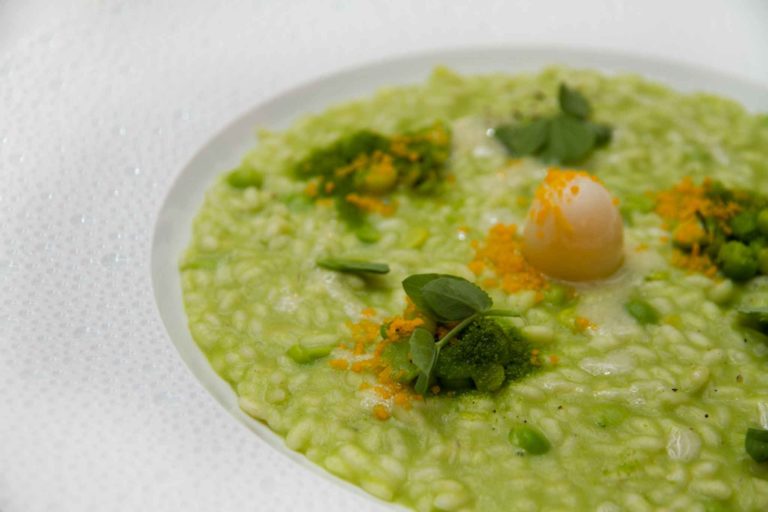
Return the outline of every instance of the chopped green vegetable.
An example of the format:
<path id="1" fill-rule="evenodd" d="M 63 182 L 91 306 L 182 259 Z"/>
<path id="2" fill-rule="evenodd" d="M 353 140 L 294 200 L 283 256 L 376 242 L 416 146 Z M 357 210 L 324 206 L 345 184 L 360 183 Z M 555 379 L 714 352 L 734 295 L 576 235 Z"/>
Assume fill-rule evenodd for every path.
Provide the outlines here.
<path id="1" fill-rule="evenodd" d="M 642 325 L 649 324 L 658 324 L 660 315 L 657 310 L 648 302 L 640 298 L 633 298 L 624 305 L 626 311 Z"/>
<path id="2" fill-rule="evenodd" d="M 315 360 L 328 356 L 332 351 L 334 347 L 332 346 L 324 347 L 320 346 L 316 347 L 306 347 L 299 344 L 295 344 L 290 347 L 286 353 L 292 360 L 299 364 L 307 364 L 312 362 Z"/>
<path id="3" fill-rule="evenodd" d="M 754 277 L 758 270 L 758 263 L 757 259 L 753 253 L 747 246 L 740 242 L 736 241 L 730 241 L 723 245 L 718 252 L 717 260 L 723 273 L 728 277 L 736 281 L 742 281 Z"/>
<path id="4" fill-rule="evenodd" d="M 510 441 L 532 455 L 539 455 L 547 453 L 551 449 L 551 445 L 548 439 L 538 430 L 528 425 L 524 425 L 515 428 L 510 432 L 509 437 Z"/>
<path id="5" fill-rule="evenodd" d="M 340 272 L 353 273 L 387 274 L 390 270 L 388 264 L 384 263 L 370 262 L 362 260 L 353 259 L 337 258 L 328 257 L 320 259 L 316 262 L 318 266 L 326 269 Z"/>
<path id="6" fill-rule="evenodd" d="M 749 428 L 747 431 L 745 439 L 745 449 L 752 459 L 760 463 L 768 461 L 768 430 Z"/>
<path id="7" fill-rule="evenodd" d="M 242 165 L 229 173 L 226 177 L 227 182 L 232 188 L 242 189 L 250 187 L 262 187 L 264 178 L 263 174 L 254 169 L 248 163 L 243 163 Z"/>

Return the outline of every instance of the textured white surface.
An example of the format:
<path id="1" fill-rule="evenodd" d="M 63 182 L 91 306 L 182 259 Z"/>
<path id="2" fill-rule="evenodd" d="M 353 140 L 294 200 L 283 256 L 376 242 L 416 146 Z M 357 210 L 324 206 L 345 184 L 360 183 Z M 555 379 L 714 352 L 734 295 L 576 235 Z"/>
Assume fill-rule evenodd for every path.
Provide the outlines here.
<path id="1" fill-rule="evenodd" d="M 439 47 L 508 42 L 559 44 L 609 48 L 689 61 L 768 83 L 768 5 L 764 2 L 680 2 L 668 7 L 661 2 L 408 2 L 292 2 L 120 1 L 29 2 L 0 0 L 0 511 L 5 512 L 49 510 L 358 510 L 372 508 L 372 502 L 339 488 L 273 450 L 227 414 L 188 372 L 166 335 L 155 310 L 147 264 L 154 217 L 175 174 L 198 147 L 230 119 L 269 96 L 312 77 L 383 56 Z"/>

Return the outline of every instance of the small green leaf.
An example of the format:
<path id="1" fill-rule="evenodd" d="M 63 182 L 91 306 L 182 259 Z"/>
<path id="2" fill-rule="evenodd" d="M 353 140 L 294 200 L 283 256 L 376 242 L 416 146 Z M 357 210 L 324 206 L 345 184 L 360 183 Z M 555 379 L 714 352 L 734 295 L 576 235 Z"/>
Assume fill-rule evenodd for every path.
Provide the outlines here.
<path id="1" fill-rule="evenodd" d="M 353 259 L 335 258 L 330 257 L 317 260 L 316 264 L 320 267 L 330 270 L 349 273 L 361 273 L 384 274 L 388 273 L 390 269 L 387 263 L 370 262 L 362 260 Z"/>
<path id="2" fill-rule="evenodd" d="M 423 298 L 422 291 L 425 285 L 434 280 L 445 276 L 441 274 L 428 273 L 430 274 L 415 274 L 408 277 L 402 282 L 403 289 L 417 308 L 433 318 L 435 314 Z"/>
<path id="3" fill-rule="evenodd" d="M 552 119 L 549 124 L 549 135 L 547 144 L 543 151 L 544 159 L 563 164 L 569 164 L 578 162 L 585 158 L 594 147 L 596 137 L 594 131 L 583 122 L 573 117 L 565 115 L 561 115 Z"/>
<path id="4" fill-rule="evenodd" d="M 439 348 L 436 346 L 433 335 L 425 329 L 419 327 L 414 330 L 409 341 L 411 360 L 418 369 L 420 373 L 415 386 L 416 392 L 422 395 L 426 393 L 439 353 Z"/>
<path id="5" fill-rule="evenodd" d="M 749 428 L 747 431 L 745 439 L 745 449 L 752 459 L 758 462 L 764 462 L 768 461 L 768 430 Z"/>
<path id="6" fill-rule="evenodd" d="M 453 276 L 445 276 L 429 281 L 421 290 L 423 298 L 429 308 L 436 313 L 439 319 L 446 321 L 460 321 L 474 314 L 488 310 L 492 305 L 492 301 L 486 292 L 474 284 L 464 279 Z"/>
<path id="7" fill-rule="evenodd" d="M 587 100 L 581 93 L 574 89 L 569 88 L 566 84 L 561 83 L 559 87 L 558 96 L 559 104 L 561 109 L 564 113 L 580 119 L 587 119 L 592 111 L 589 103 Z"/>
<path id="8" fill-rule="evenodd" d="M 525 124 L 511 125 L 502 125 L 496 128 L 493 135 L 506 147 L 511 156 L 525 156 L 534 154 L 540 150 L 547 141 L 548 131 L 548 120 L 544 119 L 538 119 Z"/>
<path id="9" fill-rule="evenodd" d="M 595 136 L 595 140 L 594 144 L 596 148 L 601 147 L 609 143 L 612 139 L 612 128 L 609 126 L 604 124 L 587 122 L 587 125 L 593 132 Z"/>

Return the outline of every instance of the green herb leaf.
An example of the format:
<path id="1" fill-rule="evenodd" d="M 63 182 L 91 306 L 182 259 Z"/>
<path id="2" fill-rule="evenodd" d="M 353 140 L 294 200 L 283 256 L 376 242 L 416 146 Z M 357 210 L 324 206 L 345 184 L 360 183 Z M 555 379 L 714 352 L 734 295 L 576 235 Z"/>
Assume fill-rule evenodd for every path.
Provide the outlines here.
<path id="1" fill-rule="evenodd" d="M 745 439 L 745 449 L 752 459 L 758 462 L 764 462 L 768 461 L 768 430 L 749 428 L 747 431 Z"/>
<path id="2" fill-rule="evenodd" d="M 417 327 L 413 332 L 410 338 L 409 343 L 412 362 L 420 371 L 415 387 L 415 391 L 420 394 L 425 394 L 428 388 L 429 383 L 432 377 L 432 373 L 439 354 L 439 347 L 436 346 L 433 335 L 425 329 Z"/>
<path id="3" fill-rule="evenodd" d="M 434 318 L 435 317 L 435 313 L 429 306 L 427 302 L 423 299 L 422 291 L 425 285 L 434 280 L 446 276 L 441 274 L 430 273 L 428 274 L 415 274 L 408 277 L 402 282 L 403 289 L 417 308 L 428 315 Z"/>
<path id="4" fill-rule="evenodd" d="M 612 128 L 605 124 L 588 122 L 587 125 L 593 132 L 595 136 L 595 140 L 594 144 L 596 148 L 601 147 L 609 143 L 612 139 Z"/>
<path id="5" fill-rule="evenodd" d="M 320 267 L 330 270 L 349 273 L 361 273 L 384 274 L 388 273 L 390 269 L 387 263 L 370 262 L 362 260 L 353 259 L 335 258 L 330 257 L 317 260 L 316 264 Z"/>
<path id="6" fill-rule="evenodd" d="M 547 144 L 543 151 L 543 155 L 547 160 L 563 164 L 569 164 L 579 162 L 587 156 L 595 145 L 595 132 L 583 122 L 573 117 L 565 115 L 561 115 L 552 119 L 549 123 L 549 134 Z"/>
<path id="7" fill-rule="evenodd" d="M 535 154 L 543 147 L 547 140 L 548 132 L 548 120 L 544 119 L 538 119 L 529 123 L 514 125 L 502 125 L 496 128 L 493 135 L 506 147 L 511 156 L 523 156 Z"/>
<path id="8" fill-rule="evenodd" d="M 581 93 L 574 89 L 569 88 L 566 84 L 561 83 L 559 87 L 558 96 L 559 104 L 561 109 L 564 113 L 580 119 L 587 119 L 592 111 L 589 103 L 587 100 Z"/>
<path id="9" fill-rule="evenodd" d="M 430 281 L 424 285 L 421 291 L 424 300 L 430 309 L 435 312 L 439 319 L 446 321 L 460 321 L 474 314 L 488 310 L 492 305 L 492 301 L 486 292 L 474 284 L 462 278 L 451 276 L 444 276 Z"/>

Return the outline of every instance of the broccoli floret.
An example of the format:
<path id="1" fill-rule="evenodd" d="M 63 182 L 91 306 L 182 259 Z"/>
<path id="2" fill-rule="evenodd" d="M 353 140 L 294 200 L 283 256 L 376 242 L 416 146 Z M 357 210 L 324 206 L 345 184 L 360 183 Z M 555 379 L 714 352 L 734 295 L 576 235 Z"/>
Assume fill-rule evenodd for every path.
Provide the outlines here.
<path id="1" fill-rule="evenodd" d="M 512 329 L 505 330 L 501 325 L 492 319 L 482 318 L 471 323 L 458 337 L 453 339 L 441 352 L 435 367 L 435 374 L 443 387 L 450 389 L 462 389 L 475 388 L 482 391 L 496 391 L 508 380 L 516 380 L 529 373 L 532 369 L 530 351 L 529 347 L 516 330 Z"/>

